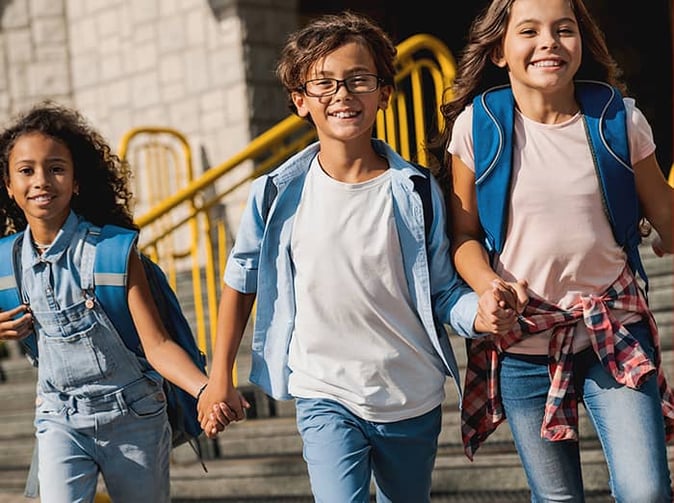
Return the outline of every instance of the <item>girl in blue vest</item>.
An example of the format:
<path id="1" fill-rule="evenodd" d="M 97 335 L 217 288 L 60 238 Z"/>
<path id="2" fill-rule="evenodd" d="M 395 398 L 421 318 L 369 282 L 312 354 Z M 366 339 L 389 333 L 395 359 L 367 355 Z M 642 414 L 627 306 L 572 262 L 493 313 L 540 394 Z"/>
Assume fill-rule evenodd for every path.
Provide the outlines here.
<path id="1" fill-rule="evenodd" d="M 612 496 L 619 502 L 671 502 L 672 496 L 665 441 L 674 433 L 674 401 L 662 370 L 658 331 L 645 297 L 645 276 L 637 248 L 641 238 L 640 216 L 658 232 L 651 244 L 658 255 L 672 252 L 672 221 L 673 193 L 657 163 L 651 128 L 633 100 L 624 96 L 618 68 L 607 49 L 603 36 L 581 0 L 493 0 L 474 22 L 454 81 L 452 100 L 441 106 L 447 124 L 441 142 L 446 148 L 446 175 L 451 181 L 453 256 L 457 270 L 479 295 L 498 284 L 503 291 L 517 291 L 521 318 L 514 330 L 470 342 L 462 418 L 462 436 L 468 458 L 500 423 L 507 419 L 530 486 L 532 502 L 585 501 L 578 438 L 578 402 L 582 402 L 601 443 L 608 466 Z M 496 82 L 505 86 L 488 91 Z"/>
<path id="2" fill-rule="evenodd" d="M 4 184 L 0 190 L 0 220 L 4 222 L 3 235 L 25 230 L 14 257 L 0 257 L 0 261 L 19 260 L 21 289 L 25 303 L 0 314 L 0 340 L 22 340 L 34 330 L 38 338 L 39 360 L 35 422 L 39 454 L 39 488 L 42 502 L 93 502 L 99 473 L 103 476 L 110 497 L 119 502 L 169 502 L 171 436 L 161 375 L 196 397 L 208 379 L 193 363 L 189 356 L 165 332 L 138 255 L 132 253 L 129 259 L 128 304 L 148 361 L 135 356 L 125 345 L 97 301 L 87 292 L 92 283 L 94 246 L 86 239 L 92 228 L 110 223 L 136 230 L 132 220 L 127 167 L 77 112 L 54 104 L 40 104 L 22 116 L 0 135 L 0 167 Z"/>

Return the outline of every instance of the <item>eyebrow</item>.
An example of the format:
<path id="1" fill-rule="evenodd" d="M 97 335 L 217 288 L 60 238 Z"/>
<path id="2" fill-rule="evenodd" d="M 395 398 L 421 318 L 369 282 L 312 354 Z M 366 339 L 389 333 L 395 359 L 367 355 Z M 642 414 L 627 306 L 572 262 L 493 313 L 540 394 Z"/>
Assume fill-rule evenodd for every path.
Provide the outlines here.
<path id="1" fill-rule="evenodd" d="M 514 26 L 519 26 L 523 24 L 531 23 L 536 24 L 543 24 L 540 20 L 533 18 L 529 18 L 521 20 Z M 554 21 L 554 24 L 566 23 L 570 22 L 577 25 L 577 21 L 572 17 L 565 17 Z"/>
<path id="2" fill-rule="evenodd" d="M 67 158 L 58 156 L 53 156 L 45 159 L 46 161 L 51 162 L 56 161 L 67 162 Z M 35 164 L 36 160 L 32 158 L 19 158 L 14 161 L 14 163 L 21 163 L 19 162 Z"/>

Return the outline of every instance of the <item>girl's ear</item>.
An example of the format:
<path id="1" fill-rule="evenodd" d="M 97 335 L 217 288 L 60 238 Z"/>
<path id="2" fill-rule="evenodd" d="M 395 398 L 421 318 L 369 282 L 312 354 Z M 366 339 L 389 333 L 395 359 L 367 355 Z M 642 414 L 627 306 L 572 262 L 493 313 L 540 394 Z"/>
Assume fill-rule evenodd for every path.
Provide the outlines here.
<path id="1" fill-rule="evenodd" d="M 491 61 L 497 66 L 501 68 L 506 68 L 507 64 L 503 54 L 502 47 L 499 45 L 492 50 L 490 57 Z"/>
<path id="2" fill-rule="evenodd" d="M 297 111 L 298 116 L 302 118 L 306 118 L 309 113 L 309 110 L 306 103 L 306 96 L 302 93 L 294 90 L 291 94 L 291 98 L 294 105 Z"/>

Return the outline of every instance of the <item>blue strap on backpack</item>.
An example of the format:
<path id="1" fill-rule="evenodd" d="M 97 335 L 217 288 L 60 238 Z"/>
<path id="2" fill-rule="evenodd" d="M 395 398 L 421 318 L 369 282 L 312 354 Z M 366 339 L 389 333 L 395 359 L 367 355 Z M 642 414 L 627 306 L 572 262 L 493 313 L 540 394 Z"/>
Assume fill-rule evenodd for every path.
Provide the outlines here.
<path id="1" fill-rule="evenodd" d="M 112 225 L 106 225 L 101 228 L 96 247 L 94 270 L 95 295 L 128 348 L 138 356 L 145 357 L 128 305 L 126 285 L 128 258 L 137 237 L 136 231 Z M 165 328 L 173 340 L 183 348 L 201 371 L 206 372 L 206 357 L 199 349 L 189 324 L 184 315 L 179 302 L 164 273 L 158 265 L 142 253 L 140 256 L 153 297 Z M 197 438 L 202 430 L 197 418 L 196 399 L 180 388 L 164 379 L 167 398 L 169 420 L 172 426 L 174 447 Z"/>
<path id="2" fill-rule="evenodd" d="M 599 179 L 605 208 L 616 242 L 625 250 L 630 268 L 644 280 L 647 290 L 648 280 L 639 252 L 641 237 L 639 230 L 640 212 L 633 171 L 630 162 L 624 103 L 618 90 L 603 82 L 581 81 L 576 83 L 577 96 L 586 126 L 586 131 Z M 490 253 L 501 253 L 505 241 L 512 170 L 512 154 L 515 100 L 509 86 L 501 86 L 482 93 L 473 99 L 473 135 L 475 158 L 476 193 L 481 223 L 485 234 L 485 246 Z"/>
<path id="3" fill-rule="evenodd" d="M 145 357 L 127 303 L 127 275 L 128 259 L 136 241 L 138 232 L 113 225 L 106 225 L 98 231 L 94 229 L 91 233 L 96 243 L 94 270 L 95 295 L 127 347 L 138 356 Z M 183 313 L 176 295 L 161 268 L 146 255 L 140 255 L 153 297 L 167 332 L 188 354 L 197 367 L 205 373 L 206 357 L 198 348 L 190 326 Z M 197 419 L 196 398 L 164 379 L 168 414 L 173 433 L 172 443 L 174 447 L 189 442 L 201 460 L 200 446 L 196 440 L 202 430 Z M 15 248 L 23 231 L 0 239 L 0 262 L 0 309 L 9 310 L 23 303 L 18 282 L 20 267 L 15 263 L 18 256 Z M 38 359 L 37 339 L 32 334 L 21 341 L 30 359 L 37 365 Z"/>
<path id="4" fill-rule="evenodd" d="M 24 303 L 20 293 L 20 289 L 17 279 L 20 275 L 15 275 L 14 270 L 21 270 L 16 262 L 17 254 L 16 247 L 20 241 L 18 238 L 23 236 L 23 231 L 0 238 L 0 310 L 6 311 L 14 308 Z M 34 366 L 37 366 L 38 360 L 38 355 L 37 340 L 34 333 L 32 333 L 20 341 L 28 358 Z"/>

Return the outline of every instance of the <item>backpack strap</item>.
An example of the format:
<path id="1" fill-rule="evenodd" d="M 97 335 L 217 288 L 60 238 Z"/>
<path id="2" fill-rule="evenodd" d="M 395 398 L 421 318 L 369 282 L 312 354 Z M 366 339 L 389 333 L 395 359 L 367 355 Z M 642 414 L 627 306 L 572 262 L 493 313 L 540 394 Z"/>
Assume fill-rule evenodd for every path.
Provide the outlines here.
<path id="1" fill-rule="evenodd" d="M 586 131 L 591 141 L 589 142 L 596 165 L 606 211 L 616 242 L 623 247 L 632 270 L 644 280 L 647 287 L 648 281 L 639 252 L 639 245 L 642 239 L 639 228 L 641 213 L 634 175 L 630 159 L 626 119 L 626 113 L 622 96 L 618 90 L 605 83 L 588 81 L 577 83 L 577 96 L 586 126 Z"/>
<path id="2" fill-rule="evenodd" d="M 128 265 L 130 254 L 137 240 L 138 235 L 137 231 L 113 225 L 106 225 L 99 229 L 92 229 L 91 233 L 97 238 L 94 265 L 94 291 L 109 319 L 113 322 L 116 329 L 127 347 L 139 356 L 143 356 L 142 348 L 128 307 L 127 294 L 127 287 Z"/>
<path id="3" fill-rule="evenodd" d="M 514 119 L 514 98 L 509 86 L 491 89 L 473 99 L 473 111 L 472 134 L 474 144 L 476 192 L 480 221 L 485 234 L 485 246 L 489 253 L 500 253 L 505 242 L 506 226 L 508 212 L 509 190 L 512 172 L 513 131 Z"/>
<path id="4" fill-rule="evenodd" d="M 596 168 L 606 212 L 616 241 L 625 250 L 630 268 L 645 281 L 648 288 L 648 279 L 639 254 L 640 234 L 639 229 L 640 211 L 634 176 L 630 161 L 624 101 L 619 91 L 606 83 L 593 81 L 578 81 L 576 85 L 576 95 L 581 107 L 586 127 L 586 132 Z M 485 246 L 490 253 L 500 253 L 503 249 L 507 225 L 512 169 L 512 154 L 514 119 L 514 99 L 510 86 L 501 86 L 487 91 L 474 98 L 472 133 L 474 142 L 476 193 L 480 219 L 485 235 Z"/>
<path id="5" fill-rule="evenodd" d="M 17 248 L 21 242 L 25 231 L 22 231 L 6 236 L 0 239 L 0 310 L 6 311 L 12 309 L 24 303 L 20 291 L 20 280 L 21 268 L 20 263 L 17 263 L 19 256 L 17 252 Z M 33 331 L 31 334 L 20 341 L 33 365 L 37 365 L 38 359 L 38 353 L 37 340 Z"/>

